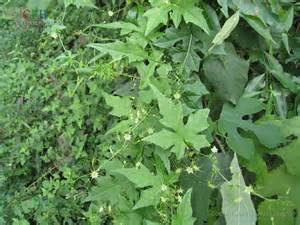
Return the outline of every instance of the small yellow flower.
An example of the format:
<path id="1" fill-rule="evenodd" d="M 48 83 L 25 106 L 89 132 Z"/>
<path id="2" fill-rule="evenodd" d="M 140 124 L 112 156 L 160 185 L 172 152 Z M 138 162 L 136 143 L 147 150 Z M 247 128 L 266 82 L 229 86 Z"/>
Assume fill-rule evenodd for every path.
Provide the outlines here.
<path id="1" fill-rule="evenodd" d="M 174 95 L 174 98 L 178 100 L 181 98 L 181 94 L 178 92 L 177 91 Z"/>
<path id="2" fill-rule="evenodd" d="M 182 194 L 183 193 L 183 189 L 180 187 L 177 191 L 178 194 Z"/>
<path id="3" fill-rule="evenodd" d="M 129 134 L 125 134 L 124 137 L 125 141 L 130 141 L 131 139 L 131 135 Z"/>
<path id="4" fill-rule="evenodd" d="M 252 187 L 253 186 L 249 186 L 244 188 L 246 189 L 244 191 L 249 194 L 250 194 L 254 191 Z"/>
<path id="5" fill-rule="evenodd" d="M 152 128 L 148 128 L 147 131 L 148 134 L 153 134 L 154 133 L 154 129 Z"/>
<path id="6" fill-rule="evenodd" d="M 96 171 L 92 171 L 91 176 L 92 179 L 95 179 L 99 177 L 99 175 L 98 171 L 94 170 Z"/>
<path id="7" fill-rule="evenodd" d="M 162 185 L 161 186 L 161 191 L 163 191 L 164 192 L 168 190 L 168 187 L 164 184 Z"/>
<path id="8" fill-rule="evenodd" d="M 175 173 L 178 174 L 179 174 L 183 171 L 181 170 L 183 169 L 180 168 L 176 169 Z"/>
<path id="9" fill-rule="evenodd" d="M 194 171 L 192 167 L 188 167 L 187 166 L 186 171 L 188 174 L 193 174 L 194 172 Z"/>
<path id="10" fill-rule="evenodd" d="M 109 9 L 108 14 L 111 18 L 114 14 L 114 12 L 110 10 Z"/>
<path id="11" fill-rule="evenodd" d="M 166 203 L 167 201 L 168 200 L 164 197 L 161 197 L 160 199 L 162 203 Z"/>
<path id="12" fill-rule="evenodd" d="M 218 149 L 214 146 L 215 147 L 211 148 L 211 150 L 213 153 L 217 153 L 218 151 Z"/>
<path id="13" fill-rule="evenodd" d="M 99 209 L 99 213 L 102 213 L 104 211 L 104 207 L 101 206 Z"/>

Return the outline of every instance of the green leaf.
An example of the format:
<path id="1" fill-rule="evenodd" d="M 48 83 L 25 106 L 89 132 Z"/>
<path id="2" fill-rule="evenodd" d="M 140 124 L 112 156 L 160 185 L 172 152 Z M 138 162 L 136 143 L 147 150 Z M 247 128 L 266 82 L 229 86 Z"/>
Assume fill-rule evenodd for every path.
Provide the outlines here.
<path id="1" fill-rule="evenodd" d="M 290 90 L 294 93 L 298 93 L 298 92 L 300 89 L 299 80 L 297 80 L 297 78 L 292 76 L 291 74 L 284 72 L 284 71 L 281 65 L 278 60 L 271 55 L 270 54 L 266 54 L 267 60 L 268 60 L 266 66 L 267 68 L 271 73 L 284 87 L 289 89 Z"/>
<path id="2" fill-rule="evenodd" d="M 219 5 L 222 7 L 221 10 L 225 16 L 226 17 L 230 16 L 228 14 L 228 0 L 217 0 Z"/>
<path id="3" fill-rule="evenodd" d="M 137 203 L 135 205 L 133 209 L 134 210 L 150 206 L 155 206 L 160 202 L 161 190 L 161 186 L 159 185 L 157 185 L 153 187 L 146 190 L 142 191 L 141 196 Z"/>
<path id="4" fill-rule="evenodd" d="M 189 38 L 188 45 L 184 46 L 186 48 L 180 51 L 176 50 L 177 51 L 172 52 L 172 60 L 177 63 L 181 63 L 181 73 L 185 71 L 188 75 L 189 74 L 194 71 L 196 72 L 199 71 L 200 63 L 201 59 L 198 54 L 197 54 L 193 45 L 193 35 L 191 34 Z"/>
<path id="5" fill-rule="evenodd" d="M 151 85 L 153 91 L 158 101 L 159 105 L 160 113 L 163 117 L 160 121 L 163 125 L 171 129 L 171 131 L 164 129 L 147 137 L 143 138 L 143 141 L 153 143 L 165 149 L 172 147 L 170 150 L 176 154 L 177 158 L 181 158 L 184 154 L 185 148 L 190 144 L 198 150 L 203 147 L 209 146 L 209 144 L 204 135 L 200 135 L 198 134 L 208 127 L 207 119 L 209 111 L 206 109 L 197 111 L 196 113 L 190 116 L 188 121 L 185 125 L 183 122 L 183 118 L 182 105 L 179 103 L 175 104 L 169 99 L 162 94 L 155 86 Z"/>
<path id="6" fill-rule="evenodd" d="M 186 190 L 192 187 L 192 191 L 191 202 L 194 213 L 193 215 L 197 218 L 195 225 L 202 225 L 206 221 L 208 217 L 209 205 L 209 201 L 211 193 L 211 188 L 209 188 L 208 183 L 212 176 L 212 163 L 208 157 L 201 157 L 196 164 L 201 169 L 193 174 L 183 173 L 181 174 L 180 181 L 181 186 Z"/>
<path id="7" fill-rule="evenodd" d="M 236 104 L 243 93 L 248 77 L 249 63 L 239 57 L 236 53 L 234 47 L 230 44 L 225 45 L 226 55 L 222 56 L 209 56 L 204 62 L 203 68 L 205 77 L 207 78 L 209 82 L 214 88 L 217 94 L 221 99 L 229 101 Z"/>
<path id="8" fill-rule="evenodd" d="M 232 178 L 231 181 L 225 182 L 221 187 L 221 192 L 223 201 L 222 204 L 222 210 L 225 217 L 226 223 L 231 225 L 255 225 L 256 223 L 257 217 L 255 209 L 251 199 L 251 197 L 246 185 L 238 163 L 237 156 L 235 155 L 232 161 L 230 169 L 232 174 Z"/>
<path id="9" fill-rule="evenodd" d="M 225 104 L 219 120 L 219 129 L 222 134 L 227 136 L 226 141 L 230 148 L 241 156 L 247 159 L 251 159 L 253 157 L 255 148 L 253 140 L 249 138 L 242 136 L 238 130 L 238 129 L 242 129 L 245 131 L 252 131 L 256 136 L 260 142 L 264 145 L 269 148 L 274 148 L 279 145 L 283 141 L 283 137 L 281 132 L 277 126 L 273 124 L 266 122 L 257 124 L 253 124 L 252 121 L 243 119 L 244 116 L 259 112 L 264 109 L 264 105 L 258 100 L 249 98 L 241 98 L 236 107 L 232 107 L 230 104 Z"/>
<path id="10" fill-rule="evenodd" d="M 206 20 L 202 13 L 202 11 L 201 9 L 197 7 L 193 7 L 189 8 L 184 7 L 184 8 L 180 10 L 183 10 L 183 16 L 186 23 L 192 23 L 198 26 L 204 31 L 208 34 L 209 34 L 209 28 Z"/>
<path id="11" fill-rule="evenodd" d="M 177 210 L 177 214 L 173 217 L 172 221 L 172 225 L 193 225 L 195 221 L 195 218 L 192 217 L 191 197 L 191 195 L 192 189 L 189 189 L 185 194 Z"/>
<path id="12" fill-rule="evenodd" d="M 105 23 L 93 25 L 93 27 L 97 27 L 109 29 L 120 29 L 125 30 L 121 33 L 123 34 L 126 34 L 133 31 L 139 31 L 139 29 L 135 24 L 127 22 L 120 21 L 116 21 L 116 22 L 109 23 Z"/>
<path id="13" fill-rule="evenodd" d="M 137 168 L 126 168 L 114 170 L 113 172 L 125 176 L 125 177 L 136 185 L 136 187 L 141 188 L 157 185 L 157 184 L 161 183 L 161 182 L 160 178 L 152 174 L 146 167 L 142 165 L 139 169 Z"/>
<path id="14" fill-rule="evenodd" d="M 132 102 L 129 97 L 122 97 L 110 95 L 104 92 L 103 91 L 103 95 L 105 99 L 107 105 L 108 105 L 113 108 L 111 112 L 109 113 L 111 114 L 118 117 L 126 116 L 127 117 L 129 116 L 132 110 L 132 106 L 131 108 Z"/>
<path id="15" fill-rule="evenodd" d="M 165 7 L 157 7 L 149 10 L 143 15 L 148 18 L 145 33 L 146 36 L 150 34 L 155 28 L 161 24 L 162 24 L 166 25 L 168 18 L 169 9 Z"/>
<path id="16" fill-rule="evenodd" d="M 265 39 L 268 43 L 273 42 L 271 43 L 275 43 L 269 29 L 258 17 L 254 16 L 244 15 L 243 17 L 253 29 Z"/>
<path id="17" fill-rule="evenodd" d="M 140 46 L 129 43 L 125 43 L 120 41 L 115 41 L 117 42 L 102 44 L 98 43 L 90 44 L 87 46 L 95 49 L 100 51 L 105 54 L 110 54 L 114 60 L 120 60 L 124 57 L 128 57 L 129 61 L 129 62 L 142 61 L 148 58 L 148 56 L 147 52 L 143 50 Z"/>
<path id="18" fill-rule="evenodd" d="M 295 209 L 300 210 L 300 183 L 298 178 L 289 174 L 284 166 L 280 166 L 270 172 L 266 175 L 264 177 L 258 184 L 257 182 L 255 192 L 266 197 L 278 196 L 278 199 L 284 199 L 293 203 Z M 295 217 L 296 223 L 294 224 L 299 224 L 300 220 L 299 214 Z M 285 215 L 278 214 L 280 217 Z M 288 222 L 291 219 L 287 219 Z M 288 215 L 288 211 L 287 213 L 286 215 Z"/>
<path id="19" fill-rule="evenodd" d="M 215 45 L 219 45 L 223 43 L 225 39 L 226 40 L 229 37 L 231 33 L 235 28 L 238 24 L 240 16 L 239 11 L 238 11 L 227 20 L 226 21 L 221 29 L 217 34 L 213 40 L 212 43 Z"/>
<path id="20" fill-rule="evenodd" d="M 97 186 L 93 187 L 89 193 L 89 195 L 85 198 L 84 202 L 91 201 L 99 201 L 103 202 L 108 201 L 112 204 L 118 203 L 120 201 L 121 197 L 121 187 L 119 183 L 115 181 L 110 177 L 102 177 L 97 184 Z"/>
<path id="21" fill-rule="evenodd" d="M 154 45 L 159 47 L 162 48 L 169 48 L 174 46 L 177 42 L 186 40 L 187 42 L 190 37 L 190 32 L 189 34 L 188 30 L 182 29 L 171 28 L 167 29 L 163 37 L 160 38 L 154 42 Z"/>
<path id="22" fill-rule="evenodd" d="M 137 188 L 143 188 L 150 187 L 147 189 L 142 191 L 141 193 L 141 197 L 140 198 L 133 208 L 133 210 L 134 210 L 145 207 L 151 206 L 155 206 L 159 203 L 161 194 L 162 193 L 161 188 L 161 184 L 162 186 L 163 182 L 162 178 L 151 173 L 150 172 L 144 165 L 140 165 L 142 166 L 139 168 L 126 168 L 118 169 L 113 171 L 114 173 L 123 175 L 124 176 L 129 180 L 134 183 Z"/>
<path id="23" fill-rule="evenodd" d="M 288 171 L 289 173 L 295 176 L 300 176 L 300 162 L 299 164 L 300 153 L 299 148 L 300 150 L 300 139 L 296 139 L 286 146 L 278 149 L 276 151 L 272 151 L 271 154 L 273 154 L 277 155 L 281 157 L 285 163 Z"/>
<path id="24" fill-rule="evenodd" d="M 277 225 L 283 224 L 288 225 L 293 225 L 295 224 L 294 211 L 294 205 L 291 201 L 282 199 L 278 199 L 280 200 L 266 200 L 259 204 L 258 211 L 258 224 L 261 225 L 268 225 L 272 224 Z"/>

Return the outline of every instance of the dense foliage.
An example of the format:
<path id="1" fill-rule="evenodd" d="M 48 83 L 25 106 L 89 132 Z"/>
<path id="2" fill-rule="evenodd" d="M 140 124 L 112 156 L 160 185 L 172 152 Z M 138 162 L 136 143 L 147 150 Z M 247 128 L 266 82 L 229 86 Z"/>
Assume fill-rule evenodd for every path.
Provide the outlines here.
<path id="1" fill-rule="evenodd" d="M 1 0 L 0 77 L 0 224 L 26 225 L 30 224 L 153 225 L 300 225 L 300 3 L 295 0 L 71 0 Z"/>

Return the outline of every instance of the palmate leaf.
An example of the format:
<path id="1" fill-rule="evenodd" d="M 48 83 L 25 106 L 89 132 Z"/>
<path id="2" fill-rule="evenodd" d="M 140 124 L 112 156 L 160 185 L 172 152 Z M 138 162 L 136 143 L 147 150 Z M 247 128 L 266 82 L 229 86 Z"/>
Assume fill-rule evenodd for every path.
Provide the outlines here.
<path id="1" fill-rule="evenodd" d="M 266 175 L 264 177 L 261 181 L 257 183 L 255 191 L 260 194 L 266 197 L 278 196 L 278 199 L 283 199 L 287 201 L 291 202 L 288 208 L 293 207 L 293 212 L 296 208 L 299 213 L 300 207 L 300 185 L 299 178 L 289 174 L 284 166 L 280 166 L 280 167 L 273 170 Z M 283 211 L 277 212 L 277 215 L 273 217 L 275 223 L 285 218 L 287 222 L 289 221 L 296 221 L 291 224 L 300 224 L 300 215 L 289 214 L 289 208 L 287 211 Z M 261 219 L 265 220 L 271 219 L 267 217 Z M 280 214 L 280 212 L 287 212 L 284 214 Z M 289 224 L 285 223 L 283 224 Z"/>
<path id="2" fill-rule="evenodd" d="M 132 110 L 132 100 L 128 97 L 122 97 L 110 95 L 104 92 L 103 91 L 103 95 L 105 99 L 107 106 L 108 104 L 111 108 L 112 106 L 112 111 L 109 113 L 115 116 L 120 117 L 124 116 L 128 117 Z"/>
<path id="3" fill-rule="evenodd" d="M 288 144 L 284 146 L 268 152 L 269 154 L 276 155 L 282 158 L 286 166 L 287 170 L 291 175 L 299 177 L 300 175 L 300 162 L 299 164 L 300 153 L 299 149 L 300 149 L 300 116 L 289 119 L 281 120 L 280 122 L 281 130 L 282 130 L 285 137 L 289 137 L 292 136 L 297 137 L 297 138 L 293 140 Z"/>
<path id="4" fill-rule="evenodd" d="M 113 173 L 120 174 L 124 176 L 133 183 L 134 183 L 137 188 L 144 188 L 148 187 L 148 189 L 142 191 L 141 193 L 141 197 L 140 198 L 133 208 L 134 210 L 137 209 L 149 206 L 155 206 L 159 203 L 161 194 L 161 186 L 163 183 L 162 177 L 161 177 L 157 175 L 153 175 L 143 164 L 139 169 L 137 168 L 125 168 L 114 170 Z"/>
<path id="5" fill-rule="evenodd" d="M 102 43 L 97 43 L 89 44 L 88 47 L 90 47 L 100 51 L 105 54 L 110 54 L 114 60 L 120 60 L 124 57 L 128 57 L 130 63 L 131 62 L 142 61 L 146 59 L 148 59 L 148 55 L 146 51 L 145 51 L 139 46 L 134 44 L 122 42 L 120 41 L 115 41 L 117 42 L 110 43 L 100 44 Z"/>
<path id="6" fill-rule="evenodd" d="M 223 201 L 222 202 L 222 210 L 225 217 L 226 223 L 231 225 L 255 225 L 256 223 L 257 217 L 255 209 L 251 199 L 250 194 L 245 184 L 244 179 L 239 166 L 236 153 L 231 164 L 230 168 L 232 175 L 231 181 L 225 182 L 221 187 L 221 192 Z"/>
<path id="7" fill-rule="evenodd" d="M 258 225 L 268 225 L 272 224 L 277 225 L 283 224 L 288 225 L 295 225 L 294 210 L 295 209 L 294 205 L 291 201 L 282 199 L 278 199 L 280 200 L 271 200 L 267 201 L 267 200 L 261 203 L 258 208 Z"/>
<path id="8" fill-rule="evenodd" d="M 171 18 L 177 29 L 183 17 L 186 23 L 192 23 L 199 27 L 208 34 L 209 32 L 209 27 L 205 18 L 203 15 L 201 8 L 195 6 L 196 2 L 195 0 L 178 0 L 171 4 L 167 1 L 161 1 L 159 2 L 151 1 L 153 8 L 152 8 L 145 12 L 144 16 L 148 18 L 146 28 L 145 35 L 148 35 L 156 28 L 161 24 L 167 25 L 169 14 L 171 11 Z"/>
<path id="9" fill-rule="evenodd" d="M 129 180 L 135 184 L 137 188 L 142 188 L 150 186 L 153 186 L 161 183 L 161 181 L 160 177 L 154 175 L 150 173 L 150 172 L 146 167 L 142 165 L 139 169 L 135 168 L 125 168 L 119 169 L 112 171 L 115 173 L 120 174 L 124 176 Z"/>
<path id="10" fill-rule="evenodd" d="M 253 140 L 249 138 L 243 136 L 239 133 L 238 129 L 242 129 L 245 131 L 250 131 L 254 133 L 260 142 L 260 143 L 269 148 L 274 148 L 278 146 L 284 139 L 279 127 L 273 124 L 266 122 L 258 124 L 251 123 L 253 121 L 242 119 L 246 115 L 250 115 L 261 111 L 264 109 L 264 105 L 259 100 L 248 98 L 241 98 L 236 107 L 232 107 L 230 104 L 225 104 L 218 123 L 220 132 L 227 137 L 226 139 L 227 143 L 231 149 L 241 156 L 247 159 L 251 159 L 254 155 L 255 146 Z"/>
<path id="11" fill-rule="evenodd" d="M 191 33 L 192 31 L 186 28 L 180 29 L 170 28 L 166 30 L 165 35 L 154 42 L 155 45 L 159 47 L 164 49 L 171 48 L 170 53 L 172 60 L 176 63 L 181 63 L 181 72 L 185 72 L 189 74 L 194 71 L 197 72 L 199 70 L 201 59 L 197 53 L 198 49 L 196 47 L 196 43 L 198 39 Z M 175 47 L 174 46 L 177 42 L 182 42 L 181 44 Z"/>
<path id="12" fill-rule="evenodd" d="M 168 16 L 169 10 L 167 7 L 157 7 L 149 10 L 143 15 L 148 18 L 147 24 L 146 28 L 145 33 L 146 36 L 152 32 L 158 25 L 163 24 L 167 25 L 166 24 L 168 20 Z"/>
<path id="13" fill-rule="evenodd" d="M 183 117 L 182 106 L 180 103 L 176 104 L 162 94 L 155 86 L 151 85 L 153 91 L 158 101 L 160 112 L 162 118 L 160 121 L 162 124 L 171 130 L 164 129 L 147 137 L 143 138 L 143 141 L 153 143 L 165 149 L 172 147 L 170 150 L 176 154 L 177 158 L 181 158 L 184 154 L 185 149 L 189 144 L 198 150 L 203 147 L 209 146 L 209 143 L 204 135 L 199 135 L 199 133 L 205 130 L 208 126 L 207 119 L 209 111 L 207 109 L 199 110 L 194 114 L 190 116 L 186 124 L 183 123 Z"/>
<path id="14" fill-rule="evenodd" d="M 177 214 L 173 217 L 171 225 L 193 225 L 195 221 L 195 218 L 192 217 L 191 197 L 191 195 L 192 189 L 189 189 L 185 194 L 177 210 Z"/>

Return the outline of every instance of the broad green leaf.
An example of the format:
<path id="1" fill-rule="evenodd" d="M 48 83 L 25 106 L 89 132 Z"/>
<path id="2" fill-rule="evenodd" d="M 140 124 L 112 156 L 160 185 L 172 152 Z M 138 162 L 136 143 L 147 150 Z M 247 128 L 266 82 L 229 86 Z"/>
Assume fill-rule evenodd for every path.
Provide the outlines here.
<path id="1" fill-rule="evenodd" d="M 189 189 L 185 194 L 177 210 L 177 214 L 173 217 L 172 221 L 172 225 L 193 225 L 195 221 L 195 217 L 194 219 L 192 216 L 191 197 L 192 189 Z"/>
<path id="2" fill-rule="evenodd" d="M 225 47 L 226 55 L 222 56 L 209 56 L 204 62 L 203 68 L 205 77 L 207 78 L 210 84 L 214 87 L 215 91 L 220 98 L 224 100 L 229 101 L 236 104 L 243 93 L 245 85 L 246 85 L 248 78 L 249 63 L 237 55 L 233 46 L 228 44 Z"/>
<path id="3" fill-rule="evenodd" d="M 166 30 L 165 35 L 154 42 L 154 46 L 155 45 L 161 48 L 168 48 L 173 47 L 176 43 L 180 41 L 187 40 L 190 38 L 190 33 L 187 31 L 189 30 L 181 29 L 170 28 Z"/>
<path id="4" fill-rule="evenodd" d="M 289 173 L 295 176 L 300 176 L 300 165 L 299 161 L 300 153 L 300 139 L 296 139 L 286 146 L 278 149 L 276 151 L 272 151 L 271 155 L 272 154 L 274 154 L 280 156 L 283 160 L 286 166 Z"/>
<path id="5" fill-rule="evenodd" d="M 264 88 L 266 84 L 265 79 L 265 74 L 263 74 L 258 76 L 257 76 L 250 80 L 245 88 L 244 94 L 243 97 L 252 97 L 257 95 L 261 93 L 261 89 L 263 89 Z"/>
<path id="6" fill-rule="evenodd" d="M 168 98 L 163 95 L 155 86 L 151 85 L 153 91 L 158 101 L 159 105 L 160 113 L 163 117 L 160 121 L 161 123 L 172 130 L 171 131 L 164 129 L 147 137 L 143 138 L 143 141 L 153 143 L 165 149 L 172 147 L 171 148 L 171 152 L 174 152 L 178 158 L 182 158 L 184 154 L 185 149 L 190 143 L 195 149 L 199 150 L 200 148 L 208 146 L 209 144 L 204 135 L 200 135 L 198 134 L 208 127 L 207 119 L 209 111 L 205 109 L 197 111 L 196 113 L 191 115 L 187 123 L 185 125 L 183 122 L 183 118 L 182 105 L 179 103 L 175 104 Z"/>
<path id="7" fill-rule="evenodd" d="M 196 219 L 195 225 L 203 225 L 204 221 L 206 221 L 208 217 L 209 205 L 209 200 L 211 193 L 211 188 L 209 188 L 208 183 L 212 177 L 212 164 L 209 158 L 205 157 L 201 157 L 197 162 L 197 166 L 202 169 L 198 170 L 200 171 L 195 171 L 194 174 L 182 173 L 180 179 L 180 183 L 182 187 L 186 190 L 192 188 L 191 202 L 193 210 L 193 214 Z"/>
<path id="8" fill-rule="evenodd" d="M 295 209 L 294 205 L 291 201 L 282 199 L 278 199 L 280 200 L 266 200 L 263 202 L 259 204 L 258 211 L 258 225 L 279 225 L 283 224 L 288 225 L 295 225 L 294 210 Z"/>
<path id="9" fill-rule="evenodd" d="M 153 30 L 161 24 L 167 25 L 166 24 L 168 20 L 168 15 L 169 11 L 168 8 L 164 7 L 157 7 L 149 10 L 143 15 L 148 18 L 145 33 L 146 36 L 150 34 Z"/>
<path id="10" fill-rule="evenodd" d="M 267 60 L 268 60 L 266 66 L 267 68 L 271 73 L 284 87 L 289 89 L 290 90 L 295 93 L 298 93 L 300 89 L 299 80 L 297 80 L 297 78 L 292 76 L 291 74 L 284 72 L 284 71 L 281 65 L 277 59 L 273 56 L 269 54 L 266 54 Z"/>
<path id="11" fill-rule="evenodd" d="M 269 29 L 258 17 L 254 16 L 244 15 L 243 17 L 254 30 L 259 34 L 269 43 L 275 43 Z"/>
<path id="12" fill-rule="evenodd" d="M 114 216 L 114 224 L 122 225 L 123 224 L 137 225 L 141 225 L 143 221 L 143 217 L 138 213 L 134 212 L 122 212 L 122 213 L 115 215 Z"/>
<path id="13" fill-rule="evenodd" d="M 174 24 L 175 28 L 178 28 L 182 20 L 182 15 L 180 11 L 178 10 L 173 10 L 171 13 L 170 17 L 172 20 Z"/>
<path id="14" fill-rule="evenodd" d="M 213 40 L 212 43 L 215 45 L 219 45 L 223 43 L 225 39 L 226 40 L 229 37 L 231 33 L 235 28 L 238 24 L 240 16 L 239 13 L 239 11 L 238 11 L 227 20 L 226 21 L 221 29 L 217 34 Z"/>
<path id="15" fill-rule="evenodd" d="M 117 42 L 102 44 L 99 43 L 89 44 L 88 47 L 94 48 L 105 54 L 110 54 L 114 60 L 120 60 L 124 57 L 128 57 L 129 61 L 129 62 L 142 61 L 148 58 L 148 56 L 147 52 L 143 50 L 140 46 L 129 43 L 125 43 L 120 41 L 115 41 Z"/>
<path id="16" fill-rule="evenodd" d="M 228 0 L 217 0 L 219 5 L 222 7 L 221 10 L 222 12 L 225 16 L 226 17 L 230 16 L 228 14 Z"/>
<path id="17" fill-rule="evenodd" d="M 169 149 L 171 146 L 172 148 L 172 152 L 176 153 L 176 155 L 182 157 L 183 154 L 186 147 L 186 145 L 183 138 L 179 135 L 176 133 L 164 129 L 160 131 L 149 136 L 144 138 L 143 141 L 153 143 L 164 149 Z"/>
<path id="18" fill-rule="evenodd" d="M 180 10 L 183 10 L 183 16 L 186 23 L 192 23 L 198 26 L 204 31 L 208 34 L 209 34 L 209 28 L 206 20 L 202 13 L 202 11 L 200 8 L 196 7 L 193 7 L 189 8 L 184 8 Z"/>
<path id="19" fill-rule="evenodd" d="M 236 107 L 232 107 L 231 105 L 225 104 L 219 120 L 219 129 L 222 134 L 227 136 L 226 141 L 230 148 L 241 156 L 247 159 L 251 159 L 253 157 L 255 148 L 253 140 L 247 137 L 242 136 L 238 129 L 242 129 L 245 131 L 252 131 L 256 136 L 260 142 L 264 145 L 269 148 L 274 148 L 278 146 L 283 141 L 283 137 L 279 127 L 273 124 L 267 122 L 256 124 L 252 123 L 252 121 L 243 119 L 244 116 L 259 112 L 264 109 L 264 105 L 258 100 L 249 98 L 241 98 Z"/>
<path id="20" fill-rule="evenodd" d="M 262 196 L 269 197 L 278 196 L 278 199 L 284 199 L 291 202 L 294 206 L 294 209 L 300 210 L 300 183 L 298 177 L 293 176 L 289 174 L 284 166 L 281 166 L 269 172 L 259 183 L 257 183 L 255 191 L 259 194 L 264 195 Z M 295 215 L 295 221 L 297 222 L 293 223 L 299 225 L 300 219 L 299 215 Z M 290 217 L 287 221 L 291 220 Z M 288 215 L 289 211 L 288 213 L 284 215 Z"/>
<path id="21" fill-rule="evenodd" d="M 93 25 L 95 27 L 105 28 L 110 29 L 121 29 L 125 31 L 127 31 L 122 33 L 125 34 L 126 34 L 133 31 L 139 31 L 139 29 L 135 24 L 127 22 L 120 21 L 116 21 L 116 22 L 109 23 L 105 23 Z"/>
<path id="22" fill-rule="evenodd" d="M 178 121 L 182 121 L 183 117 L 182 107 L 180 103 L 176 104 L 172 102 L 172 100 L 164 96 L 155 86 L 151 85 L 152 90 L 158 101 L 158 102 L 160 113 L 163 117 L 160 121 L 161 123 L 167 127 L 174 128 L 172 129 L 178 130 L 182 128 L 183 124 L 182 122 L 180 123 L 175 122 Z"/>
<path id="23" fill-rule="evenodd" d="M 161 184 L 160 178 L 152 174 L 146 167 L 142 165 L 139 169 L 137 168 L 128 168 L 118 169 L 113 171 L 114 173 L 121 174 L 124 176 L 136 185 L 136 187 L 141 188 L 142 188 L 159 184 L 160 182 Z"/>
<path id="24" fill-rule="evenodd" d="M 111 108 L 112 106 L 112 111 L 109 113 L 111 114 L 118 117 L 127 116 L 127 118 L 130 114 L 132 110 L 132 106 L 131 108 L 132 102 L 129 97 L 122 97 L 110 95 L 104 92 L 103 91 L 103 95 L 105 99 L 107 106 L 108 104 Z"/>
<path id="25" fill-rule="evenodd" d="M 221 187 L 221 192 L 223 201 L 222 202 L 222 211 L 225 217 L 226 223 L 231 225 L 255 225 L 256 223 L 257 217 L 255 209 L 251 199 L 251 197 L 246 185 L 242 174 L 239 165 L 236 154 L 235 155 L 231 164 L 230 168 L 232 175 L 231 181 L 225 182 Z"/>
<path id="26" fill-rule="evenodd" d="M 201 59 L 197 53 L 196 52 L 193 45 L 193 36 L 191 35 L 188 43 L 189 43 L 184 50 L 177 50 L 173 52 L 171 52 L 172 54 L 172 60 L 176 63 L 180 63 L 181 65 L 181 73 L 185 71 L 188 75 L 189 74 L 192 72 L 198 72 L 199 70 Z"/>
<path id="27" fill-rule="evenodd" d="M 112 204 L 114 204 L 119 202 L 121 198 L 121 190 L 122 188 L 119 183 L 114 181 L 112 178 L 108 177 L 102 177 L 97 184 L 97 186 L 93 187 L 90 192 L 89 194 L 84 201 L 86 202 L 89 201 L 98 201 L 103 202 L 108 201 Z"/>
<path id="28" fill-rule="evenodd" d="M 160 202 L 161 190 L 161 186 L 159 185 L 155 185 L 157 186 L 152 187 L 141 192 L 141 196 L 137 203 L 135 205 L 133 209 L 134 210 L 150 206 L 155 206 Z"/>

